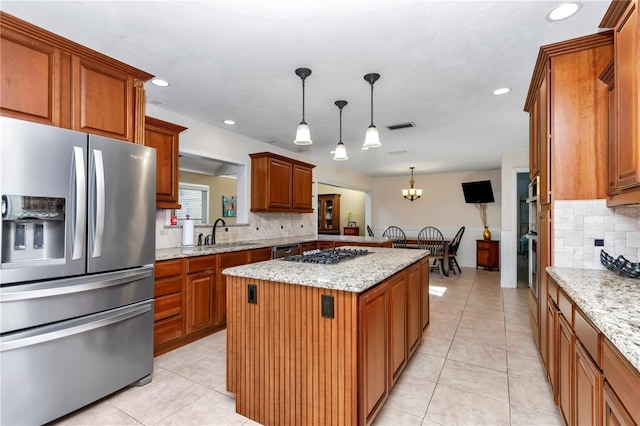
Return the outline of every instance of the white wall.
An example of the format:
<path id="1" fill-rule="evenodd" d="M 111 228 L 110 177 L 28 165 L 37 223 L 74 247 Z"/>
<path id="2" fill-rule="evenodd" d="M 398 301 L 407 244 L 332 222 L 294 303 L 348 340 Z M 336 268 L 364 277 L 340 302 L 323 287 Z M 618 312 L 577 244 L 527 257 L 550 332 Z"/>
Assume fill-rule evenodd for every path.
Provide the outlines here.
<path id="1" fill-rule="evenodd" d="M 504 153 L 502 159 L 501 175 L 502 183 L 502 217 L 501 221 L 502 235 L 500 252 L 501 258 L 501 287 L 508 287 L 513 288 L 517 287 L 517 258 L 518 242 L 519 238 L 517 224 L 517 173 L 528 171 L 529 164 L 528 151 L 520 151 L 514 152 Z"/>
<path id="2" fill-rule="evenodd" d="M 401 227 L 409 237 L 415 238 L 424 226 L 434 226 L 440 229 L 446 238 L 452 238 L 461 226 L 467 227 L 458 252 L 458 263 L 463 266 L 476 267 L 476 239 L 482 239 L 483 225 L 478 211 L 474 204 L 465 204 L 461 183 L 482 180 L 491 180 L 495 203 L 487 204 L 487 215 L 488 225 L 494 240 L 501 240 L 501 174 L 499 169 L 491 170 L 423 175 L 414 175 L 415 187 L 423 189 L 423 194 L 420 199 L 410 202 L 402 197 L 401 190 L 409 186 L 410 175 L 390 178 L 375 178 L 372 194 L 372 220 L 375 235 L 379 237 L 387 226 L 394 225 Z"/>

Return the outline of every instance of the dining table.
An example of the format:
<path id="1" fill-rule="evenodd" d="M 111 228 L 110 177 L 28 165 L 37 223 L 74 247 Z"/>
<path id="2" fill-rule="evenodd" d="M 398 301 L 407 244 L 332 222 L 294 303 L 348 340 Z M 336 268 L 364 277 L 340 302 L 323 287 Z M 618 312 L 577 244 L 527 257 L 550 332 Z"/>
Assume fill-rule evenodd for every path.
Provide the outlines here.
<path id="1" fill-rule="evenodd" d="M 444 277 L 449 277 L 449 245 L 452 239 L 445 239 L 444 242 L 444 249 L 443 247 L 444 254 L 442 262 L 442 267 Z M 413 249 L 420 249 L 418 242 L 417 237 L 415 238 L 408 238 L 406 248 Z"/>

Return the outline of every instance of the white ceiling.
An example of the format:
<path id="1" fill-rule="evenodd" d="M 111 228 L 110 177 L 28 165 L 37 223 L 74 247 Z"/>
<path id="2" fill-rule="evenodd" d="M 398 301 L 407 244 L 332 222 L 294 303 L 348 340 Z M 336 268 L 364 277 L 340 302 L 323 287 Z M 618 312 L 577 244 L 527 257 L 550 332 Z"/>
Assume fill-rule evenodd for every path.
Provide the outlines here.
<path id="1" fill-rule="evenodd" d="M 610 1 L 584 1 L 580 12 L 570 19 L 552 23 L 544 18 L 559 1 L 296 0 L 142 1 L 2 1 L 1 8 L 6 12 L 171 82 L 169 89 L 146 84 L 147 102 L 163 102 L 158 106 L 286 149 L 306 151 L 312 160 L 327 161 L 338 140 L 339 116 L 333 101 L 343 99 L 349 102 L 343 111 L 343 138 L 350 159 L 337 165 L 369 176 L 395 176 L 409 174 L 409 166 L 415 166 L 416 174 L 499 168 L 502 153 L 528 149 L 528 117 L 523 107 L 539 46 L 597 32 L 597 27 Z M 308 67 L 313 71 L 306 84 L 306 116 L 314 144 L 301 149 L 292 143 L 301 114 L 301 80 L 293 73 L 297 67 Z M 373 71 L 382 75 L 374 87 L 374 122 L 380 131 L 382 147 L 366 151 L 360 150 L 370 119 L 370 87 L 362 77 Z M 385 126 L 408 121 L 416 122 L 416 128 L 389 131 Z M 513 89 L 508 95 L 492 96 L 492 90 L 505 86 Z M 233 127 L 222 124 L 223 119 L 233 119 L 238 123 Z"/>

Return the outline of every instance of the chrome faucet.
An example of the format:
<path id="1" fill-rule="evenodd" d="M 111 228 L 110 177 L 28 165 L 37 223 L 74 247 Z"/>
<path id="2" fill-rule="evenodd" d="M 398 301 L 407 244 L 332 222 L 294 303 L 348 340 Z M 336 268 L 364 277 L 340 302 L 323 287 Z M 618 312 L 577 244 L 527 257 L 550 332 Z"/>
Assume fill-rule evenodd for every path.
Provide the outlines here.
<path id="1" fill-rule="evenodd" d="M 214 223 L 211 237 L 212 245 L 215 245 L 215 239 L 216 229 L 218 225 L 219 222 L 222 222 L 222 225 L 226 227 L 227 226 L 225 221 L 221 218 L 218 218 Z"/>

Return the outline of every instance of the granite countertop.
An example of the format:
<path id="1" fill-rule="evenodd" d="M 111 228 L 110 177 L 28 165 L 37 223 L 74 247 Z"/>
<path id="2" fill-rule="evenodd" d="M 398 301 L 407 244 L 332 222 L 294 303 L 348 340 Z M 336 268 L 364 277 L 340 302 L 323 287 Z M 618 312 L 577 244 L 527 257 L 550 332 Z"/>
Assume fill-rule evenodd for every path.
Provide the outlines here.
<path id="1" fill-rule="evenodd" d="M 582 311 L 639 373 L 640 371 L 640 280 L 621 277 L 610 271 L 551 267 L 545 269 L 550 275 Z"/>
<path id="2" fill-rule="evenodd" d="M 359 242 L 381 244 L 392 240 L 392 239 L 385 237 L 356 236 L 334 235 L 320 235 L 314 240 L 321 241 L 326 241 L 349 242 Z"/>
<path id="3" fill-rule="evenodd" d="M 380 244 L 389 241 L 389 238 L 379 237 L 345 236 L 334 235 L 336 236 L 323 235 L 325 236 L 310 235 L 304 236 L 257 240 L 229 243 L 224 243 L 206 246 L 184 246 L 160 249 L 155 250 L 155 260 L 157 261 L 222 253 L 270 247 L 289 244 L 294 244 L 318 241 L 336 241 L 359 242 Z"/>
<path id="4" fill-rule="evenodd" d="M 386 279 L 410 265 L 427 256 L 429 251 L 423 250 L 381 248 L 365 247 L 369 254 L 340 262 L 341 263 L 331 265 L 290 262 L 279 259 L 224 269 L 222 274 L 255 279 L 267 280 L 329 289 L 356 292 L 362 292 Z M 340 249 L 363 249 L 363 247 L 345 246 Z"/>

